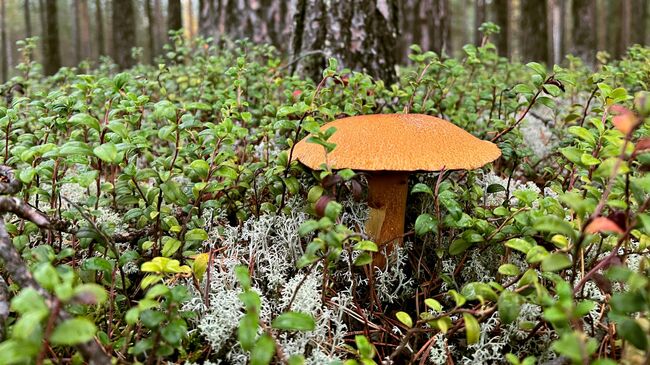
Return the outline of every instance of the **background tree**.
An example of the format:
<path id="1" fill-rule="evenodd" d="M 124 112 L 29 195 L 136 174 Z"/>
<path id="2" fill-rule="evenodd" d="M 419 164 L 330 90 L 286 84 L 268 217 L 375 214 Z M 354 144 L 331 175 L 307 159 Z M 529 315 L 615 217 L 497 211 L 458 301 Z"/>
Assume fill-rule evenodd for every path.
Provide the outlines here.
<path id="1" fill-rule="evenodd" d="M 168 30 L 178 30 L 183 27 L 182 20 L 182 8 L 180 0 L 168 0 Z"/>
<path id="2" fill-rule="evenodd" d="M 337 58 L 343 67 L 348 67 L 355 70 L 362 70 L 377 78 L 389 83 L 395 80 L 395 75 L 397 32 L 397 0 L 299 0 L 296 7 L 292 56 L 296 59 L 295 70 L 300 74 L 318 80 L 329 56 Z"/>
<path id="3" fill-rule="evenodd" d="M 573 26 L 573 53 L 577 56 L 581 57 L 587 64 L 594 64 L 597 44 L 596 21 L 596 3 L 591 0 L 573 0 L 572 4 Z"/>
<path id="4" fill-rule="evenodd" d="M 8 56 L 9 48 L 7 45 L 7 29 L 6 23 L 7 19 L 6 12 L 6 6 L 5 1 L 0 1 L 0 42 L 2 42 L 2 59 L 0 67 L 0 77 L 4 83 L 8 78 Z"/>
<path id="5" fill-rule="evenodd" d="M 98 54 L 97 55 L 98 57 L 106 53 L 105 41 L 104 26 L 103 24 L 104 20 L 102 11 L 102 7 L 101 0 L 95 0 L 95 14 L 96 34 L 96 38 Z"/>
<path id="6" fill-rule="evenodd" d="M 135 36 L 136 32 L 135 21 L 135 8 L 132 0 L 114 0 L 113 5 L 112 17 L 113 23 L 113 45 L 115 56 L 115 61 L 121 69 L 132 67 L 134 60 L 131 56 L 131 50 L 135 45 Z"/>
<path id="7" fill-rule="evenodd" d="M 520 36 L 520 45 L 522 58 L 527 61 L 532 60 L 545 62 L 549 61 L 548 43 L 547 10 L 546 1 L 521 1 Z"/>
<path id="8" fill-rule="evenodd" d="M 43 53 L 45 58 L 43 68 L 46 75 L 51 75 L 57 72 L 61 65 L 61 59 L 59 47 L 59 33 L 57 5 L 57 0 L 45 0 L 45 10 L 44 14 L 45 24 L 42 37 L 43 41 Z"/>
<path id="9" fill-rule="evenodd" d="M 30 0 L 23 0 L 23 11 L 25 26 L 25 37 L 30 38 L 28 37 L 32 37 L 31 13 L 31 11 Z"/>
<path id="10" fill-rule="evenodd" d="M 509 42 L 508 37 L 510 32 L 509 1 L 507 0 L 494 0 L 492 3 L 492 12 L 494 15 L 494 21 L 500 28 L 500 33 L 494 37 L 494 41 L 500 56 L 509 57 Z"/>

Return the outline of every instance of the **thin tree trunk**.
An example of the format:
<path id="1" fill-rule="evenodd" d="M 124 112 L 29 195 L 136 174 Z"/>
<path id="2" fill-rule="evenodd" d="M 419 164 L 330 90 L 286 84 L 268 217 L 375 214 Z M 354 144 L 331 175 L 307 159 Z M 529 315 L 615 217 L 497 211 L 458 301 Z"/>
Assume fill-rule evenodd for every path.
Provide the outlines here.
<path id="1" fill-rule="evenodd" d="M 397 0 L 300 0 L 297 4 L 293 44 L 293 57 L 300 60 L 296 65 L 296 72 L 318 81 L 329 57 L 337 58 L 341 66 L 367 72 L 372 76 L 389 84 L 395 81 L 395 54 L 397 39 Z"/>
<path id="2" fill-rule="evenodd" d="M 583 59 L 586 64 L 590 65 L 594 65 L 597 45 L 596 22 L 596 4 L 591 0 L 572 0 L 573 30 L 573 53 Z"/>
<path id="3" fill-rule="evenodd" d="M 632 29 L 632 33 L 631 42 L 642 45 L 645 44 L 646 32 L 646 22 L 648 14 L 648 0 L 633 0 L 632 9 L 631 25 Z"/>
<path id="4" fill-rule="evenodd" d="M 480 45 L 482 39 L 482 35 L 479 29 L 482 24 L 486 22 L 486 0 L 475 0 L 474 13 L 474 44 Z"/>
<path id="5" fill-rule="evenodd" d="M 78 64 L 82 58 L 81 51 L 81 43 L 80 20 L 80 0 L 73 0 L 73 20 L 74 46 L 74 50 L 75 64 Z"/>
<path id="6" fill-rule="evenodd" d="M 156 45 L 157 47 L 156 54 L 161 54 L 163 50 L 163 45 L 167 43 L 167 26 L 163 19 L 164 19 L 163 8 L 161 0 L 154 0 L 154 16 L 156 19 L 156 34 L 157 40 Z"/>
<path id="7" fill-rule="evenodd" d="M 211 37 L 216 38 L 220 35 L 219 28 L 219 14 L 218 10 L 220 6 L 221 0 L 199 0 L 199 32 L 202 36 L 207 37 Z"/>
<path id="8" fill-rule="evenodd" d="M 548 44 L 547 17 L 547 7 L 545 1 L 531 0 L 533 1 L 521 1 L 520 35 L 521 39 L 520 45 L 522 58 L 526 61 L 549 62 L 553 62 L 549 58 Z"/>
<path id="9" fill-rule="evenodd" d="M 600 26 L 596 27 L 597 37 L 597 51 L 605 51 L 607 48 L 607 26 L 604 25 L 607 24 L 607 12 L 606 7 L 605 0 L 596 0 L 596 14 L 597 22 Z"/>
<path id="10" fill-rule="evenodd" d="M 493 6 L 495 22 L 500 28 L 500 33 L 496 37 L 494 41 L 498 51 L 499 55 L 505 57 L 509 57 L 509 44 L 508 39 L 510 27 L 509 12 L 509 7 L 508 0 L 493 0 Z"/>
<path id="11" fill-rule="evenodd" d="M 182 28 L 182 9 L 180 0 L 168 0 L 168 30 L 178 30 Z"/>
<path id="12" fill-rule="evenodd" d="M 624 55 L 628 47 L 631 43 L 632 12 L 632 11 L 632 0 L 621 0 L 621 17 L 620 40 L 619 42 L 617 56 L 621 56 Z"/>
<path id="13" fill-rule="evenodd" d="M 103 14 L 101 0 L 95 0 L 95 9 L 96 7 L 95 13 L 96 33 L 97 51 L 98 60 L 100 56 L 101 56 L 106 54 L 105 39 L 104 28 L 103 21 L 104 23 Z"/>
<path id="14" fill-rule="evenodd" d="M 0 66 L 0 73 L 1 81 L 5 83 L 8 79 L 8 58 L 9 48 L 7 45 L 7 28 L 6 23 L 7 19 L 6 14 L 6 1 L 0 0 L 0 40 L 2 43 L 2 62 Z"/>
<path id="15" fill-rule="evenodd" d="M 92 57 L 92 53 L 90 35 L 90 15 L 88 3 L 89 0 L 78 0 L 79 4 L 79 36 L 80 40 L 81 60 L 89 59 Z"/>
<path id="16" fill-rule="evenodd" d="M 135 23 L 135 8 L 132 0 L 115 0 L 113 3 L 112 17 L 113 21 L 113 44 L 116 64 L 122 69 L 129 68 L 134 64 L 134 60 L 131 56 L 131 50 L 135 45 L 135 34 L 136 30 Z"/>
<path id="17" fill-rule="evenodd" d="M 24 14 L 25 30 L 25 37 L 27 38 L 31 38 L 32 36 L 31 13 L 31 9 L 30 5 L 29 0 L 24 0 L 23 3 Z"/>
<path id="18" fill-rule="evenodd" d="M 57 0 L 45 0 L 46 12 L 45 11 L 46 25 L 43 31 L 44 57 L 45 58 L 44 65 L 44 73 L 47 75 L 51 75 L 57 72 L 61 66 L 61 59 L 59 47 L 58 22 L 57 15 Z"/>
<path id="19" fill-rule="evenodd" d="M 153 0 L 145 0 L 145 11 L 148 22 L 148 28 L 147 26 L 148 36 L 149 57 L 149 61 L 152 65 L 154 63 L 154 59 L 157 54 L 156 39 L 156 25 L 157 21 L 153 15 L 153 8 L 151 2 Z"/>
<path id="20" fill-rule="evenodd" d="M 428 22 L 430 22 L 432 35 L 430 48 L 439 54 L 448 53 L 446 54 L 451 54 L 452 50 L 450 23 L 451 11 L 449 4 L 449 0 L 433 0 L 431 8 L 431 11 Z"/>

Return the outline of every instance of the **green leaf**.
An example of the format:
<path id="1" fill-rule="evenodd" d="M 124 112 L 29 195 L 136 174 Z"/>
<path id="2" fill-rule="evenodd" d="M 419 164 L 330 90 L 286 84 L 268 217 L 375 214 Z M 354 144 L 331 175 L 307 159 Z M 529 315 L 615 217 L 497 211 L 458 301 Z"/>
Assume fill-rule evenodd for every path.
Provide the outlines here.
<path id="1" fill-rule="evenodd" d="M 354 262 L 354 265 L 357 266 L 361 266 L 369 264 L 372 262 L 372 256 L 366 252 L 364 252 L 357 256 L 357 257 Z"/>
<path id="2" fill-rule="evenodd" d="M 56 327 L 52 333 L 49 339 L 50 342 L 55 345 L 74 345 L 84 343 L 90 341 L 94 336 L 97 330 L 96 325 L 89 320 L 84 318 L 72 318 L 74 319 L 65 320 Z"/>
<path id="3" fill-rule="evenodd" d="M 185 236 L 185 240 L 188 241 L 204 241 L 208 239 L 209 238 L 207 233 L 204 229 L 198 228 L 186 232 Z"/>
<path id="4" fill-rule="evenodd" d="M 94 154 L 103 161 L 109 163 L 117 163 L 120 159 L 118 155 L 117 147 L 112 142 L 108 142 L 94 148 L 93 151 Z"/>
<path id="5" fill-rule="evenodd" d="M 507 190 L 506 189 L 503 185 L 494 183 L 488 186 L 486 190 L 488 194 L 489 193 L 494 193 L 499 192 Z"/>
<path id="6" fill-rule="evenodd" d="M 520 295 L 512 291 L 504 290 L 500 295 L 498 301 L 498 309 L 499 315 L 502 321 L 507 324 L 514 322 L 517 318 L 521 309 L 521 304 L 522 300 Z"/>
<path id="7" fill-rule="evenodd" d="M 457 239 L 454 239 L 450 245 L 449 250 L 450 255 L 458 255 L 464 252 L 471 246 L 472 246 L 472 243 L 465 240 L 461 238 Z"/>
<path id="8" fill-rule="evenodd" d="M 371 342 L 368 339 L 368 338 L 362 335 L 355 335 L 355 341 L 358 351 L 362 358 L 370 359 L 374 358 L 375 354 L 375 349 Z"/>
<path id="9" fill-rule="evenodd" d="M 75 125 L 81 125 L 86 127 L 90 129 L 94 129 L 100 132 L 100 124 L 98 120 L 88 114 L 84 113 L 79 113 L 72 116 L 69 120 L 69 122 Z"/>
<path id="10" fill-rule="evenodd" d="M 466 336 L 468 344 L 474 344 L 478 342 L 480 338 L 480 326 L 478 320 L 472 315 L 468 313 L 463 313 L 463 320 L 464 318 Z"/>
<path id="11" fill-rule="evenodd" d="M 642 328 L 636 320 L 629 318 L 624 318 L 618 325 L 618 330 L 617 332 L 620 336 L 622 338 L 629 342 L 633 345 L 638 349 L 645 351 L 648 349 L 648 340 L 647 338 L 648 334 Z"/>
<path id="12" fill-rule="evenodd" d="M 235 268 L 235 275 L 240 284 L 244 290 L 249 290 L 251 287 L 251 280 L 248 267 L 243 265 L 237 265 Z"/>
<path id="13" fill-rule="evenodd" d="M 529 253 L 527 252 L 535 245 L 523 239 L 515 238 L 507 241 L 505 244 L 508 247 L 521 252 L 525 254 Z"/>
<path id="14" fill-rule="evenodd" d="M 378 252 L 378 248 L 377 244 L 371 241 L 365 240 L 358 242 L 354 247 L 355 250 L 367 251 L 372 252 Z"/>
<path id="15" fill-rule="evenodd" d="M 258 340 L 251 352 L 250 361 L 250 365 L 269 365 L 274 356 L 276 348 L 274 340 L 267 334 L 263 334 Z"/>
<path id="16" fill-rule="evenodd" d="M 187 326 L 184 320 L 180 319 L 172 321 L 162 328 L 160 332 L 164 340 L 169 344 L 173 346 L 180 346 L 182 339 L 186 337 L 187 333 Z"/>
<path id="17" fill-rule="evenodd" d="M 415 224 L 415 227 L 414 227 L 416 235 L 420 236 L 425 234 L 431 232 L 437 233 L 437 221 L 431 215 L 427 214 L 422 214 L 417 217 Z"/>
<path id="18" fill-rule="evenodd" d="M 503 275 L 508 276 L 516 276 L 520 274 L 520 270 L 519 269 L 516 265 L 507 263 L 509 264 L 503 264 L 498 268 L 498 272 Z"/>
<path id="19" fill-rule="evenodd" d="M 395 314 L 396 317 L 401 323 L 410 328 L 413 327 L 413 322 L 409 314 L 405 312 L 401 311 L 400 311 Z"/>
<path id="20" fill-rule="evenodd" d="M 278 329 L 296 331 L 313 331 L 316 324 L 312 316 L 308 314 L 299 312 L 285 312 L 280 315 L 274 319 L 272 323 L 272 327 Z"/>
<path id="21" fill-rule="evenodd" d="M 564 235 L 575 239 L 576 235 L 575 231 L 570 223 L 556 216 L 552 215 L 546 215 L 537 219 L 534 224 L 534 229 L 540 232 L 559 233 Z"/>
<path id="22" fill-rule="evenodd" d="M 428 194 L 432 196 L 433 194 L 432 190 L 431 189 L 428 185 L 422 183 L 418 183 L 412 188 L 411 193 L 411 194 L 418 193 L 424 193 Z"/>
<path id="23" fill-rule="evenodd" d="M 241 318 L 239 322 L 238 333 L 238 340 L 241 346 L 244 350 L 249 351 L 253 348 L 257 336 L 257 332 L 259 324 L 259 320 L 258 315 L 254 312 L 248 312 Z"/>
<path id="24" fill-rule="evenodd" d="M 426 298 L 424 302 L 426 306 L 433 310 L 437 312 L 441 312 L 443 308 L 441 304 L 436 300 L 432 298 Z"/>
<path id="25" fill-rule="evenodd" d="M 540 64 L 536 62 L 530 62 L 525 65 L 529 68 L 532 69 L 532 70 L 543 78 L 547 77 L 546 76 L 546 68 Z"/>
<path id="26" fill-rule="evenodd" d="M 551 272 L 557 271 L 571 267 L 572 262 L 568 255 L 561 253 L 552 253 L 544 258 L 541 265 L 542 271 Z"/>
<path id="27" fill-rule="evenodd" d="M 166 236 L 162 238 L 163 244 L 163 245 L 161 253 L 164 257 L 170 257 L 176 253 L 180 248 L 182 244 L 180 241 L 170 237 Z"/>

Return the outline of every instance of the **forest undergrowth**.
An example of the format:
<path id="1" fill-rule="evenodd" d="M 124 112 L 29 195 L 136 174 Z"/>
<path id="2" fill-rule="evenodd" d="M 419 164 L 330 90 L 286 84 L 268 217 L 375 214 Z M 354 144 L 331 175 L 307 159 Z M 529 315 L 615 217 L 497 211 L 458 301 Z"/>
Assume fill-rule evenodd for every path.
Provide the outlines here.
<path id="1" fill-rule="evenodd" d="M 23 57 L 17 76 L 1 87 L 0 116 L 0 209 L 6 213 L 0 227 L 0 364 L 165 364 L 407 364 L 649 363 L 650 268 L 649 264 L 650 126 L 650 49 L 634 45 L 621 60 L 600 64 L 592 71 L 573 56 L 550 68 L 534 63 L 523 65 L 499 57 L 492 43 L 465 46 L 463 58 L 447 58 L 412 45 L 411 65 L 398 68 L 399 82 L 391 85 L 342 67 L 333 58 L 318 81 L 305 80 L 290 74 L 290 63 L 272 47 L 241 40 L 225 46 L 200 38 L 188 42 L 177 32 L 157 66 L 139 65 L 120 73 L 108 58 L 95 67 L 85 63 L 43 78 L 41 66 L 33 61 L 34 40 L 20 41 Z M 384 249 L 365 233 L 368 211 L 365 173 L 346 170 L 311 171 L 292 159 L 292 146 L 312 132 L 313 142 L 333 149 L 319 127 L 328 121 L 352 115 L 405 112 L 435 115 L 501 147 L 502 158 L 478 170 L 412 174 L 410 180 L 404 244 L 388 254 L 386 267 L 372 267 L 372 258 Z"/>

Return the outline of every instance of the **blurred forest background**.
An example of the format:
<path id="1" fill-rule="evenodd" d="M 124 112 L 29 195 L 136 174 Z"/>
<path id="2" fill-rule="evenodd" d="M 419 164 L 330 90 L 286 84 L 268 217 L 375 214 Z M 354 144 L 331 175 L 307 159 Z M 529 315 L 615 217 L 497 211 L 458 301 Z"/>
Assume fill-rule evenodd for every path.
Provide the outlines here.
<path id="1" fill-rule="evenodd" d="M 84 60 L 95 64 L 103 55 L 110 56 L 123 69 L 137 62 L 154 63 L 156 57 L 164 52 L 163 45 L 169 41 L 168 31 L 183 28 L 186 37 L 191 38 L 200 35 L 232 40 L 247 37 L 253 41 L 273 44 L 298 69 L 310 74 L 318 74 L 326 56 L 342 59 L 343 65 L 364 70 L 390 81 L 391 75 L 383 71 L 395 64 L 407 64 L 410 44 L 419 44 L 424 49 L 451 56 L 462 54 L 464 44 L 480 44 L 484 39 L 478 27 L 486 21 L 494 22 L 502 31 L 492 39 L 501 55 L 514 60 L 562 63 L 566 54 L 575 54 L 590 66 L 606 59 L 620 57 L 631 44 L 648 44 L 648 0 L 113 0 L 0 0 L 1 76 L 3 82 L 12 76 L 12 66 L 20 62 L 16 41 L 29 37 L 40 37 L 35 54 L 36 60 L 42 63 L 46 74 L 53 74 L 62 66 L 75 66 Z"/>

